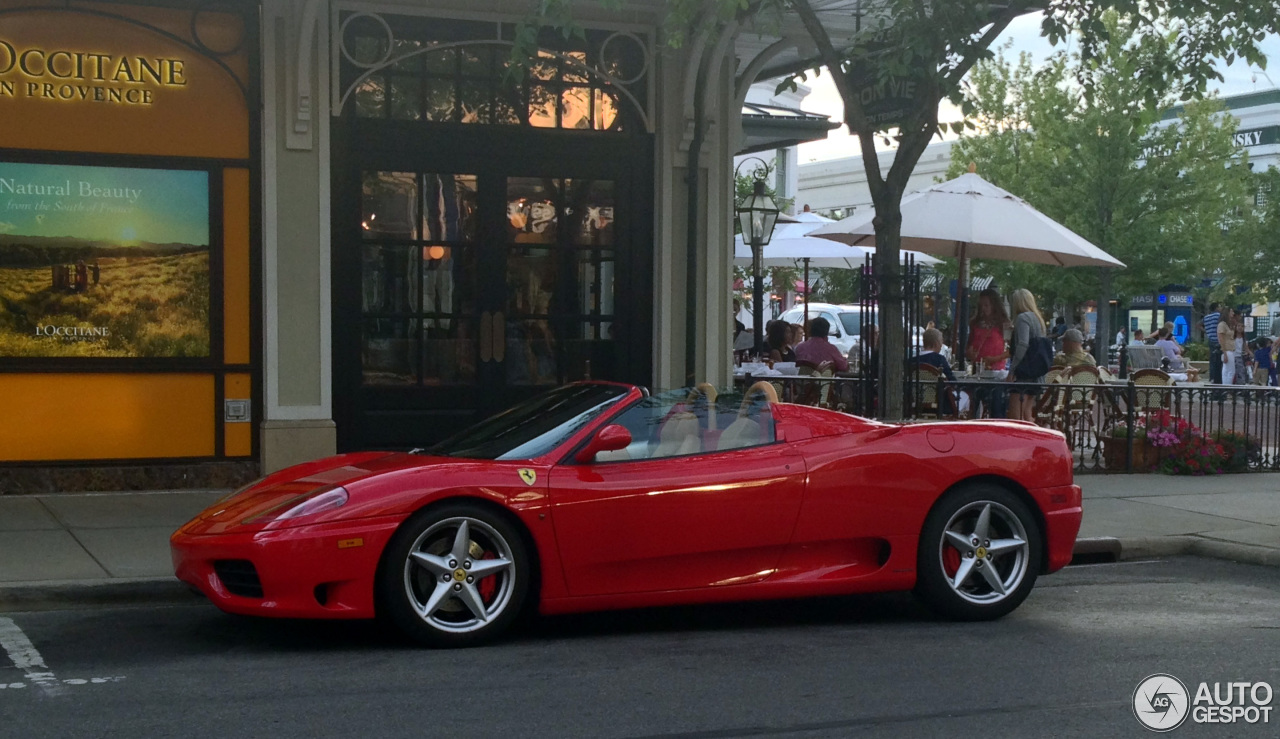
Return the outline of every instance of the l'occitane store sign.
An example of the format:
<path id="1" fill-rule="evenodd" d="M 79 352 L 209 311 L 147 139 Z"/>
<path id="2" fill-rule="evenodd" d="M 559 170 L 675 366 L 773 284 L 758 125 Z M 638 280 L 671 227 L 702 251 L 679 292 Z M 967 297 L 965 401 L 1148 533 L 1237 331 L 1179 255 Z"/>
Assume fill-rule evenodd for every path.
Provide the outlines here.
<path id="1" fill-rule="evenodd" d="M 238 75 L 248 80 L 246 50 L 216 57 L 200 49 L 191 32 L 198 25 L 213 37 L 223 16 L 216 12 L 199 13 L 193 21 L 192 11 L 157 7 L 119 6 L 132 20 L 60 7 L 23 7 L 5 11 L 5 4 L 40 0 L 0 0 L 0 128 L 3 148 L 231 159 L 249 158 L 249 111 Z"/>
<path id="2" fill-rule="evenodd" d="M 105 53 L 98 51 L 28 47 L 0 37 L 0 102 L 17 98 L 36 100 L 149 106 L 155 103 L 158 94 L 167 88 L 182 88 L 187 85 L 186 62 L 182 58 Z"/>

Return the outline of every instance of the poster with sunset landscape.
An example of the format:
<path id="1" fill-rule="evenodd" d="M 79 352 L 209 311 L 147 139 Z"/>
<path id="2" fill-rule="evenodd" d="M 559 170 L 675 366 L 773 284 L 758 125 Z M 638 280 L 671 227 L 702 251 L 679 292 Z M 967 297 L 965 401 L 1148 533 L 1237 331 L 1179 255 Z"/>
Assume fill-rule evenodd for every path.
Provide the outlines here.
<path id="1" fill-rule="evenodd" d="M 0 162 L 0 357 L 207 357 L 210 353 L 210 297 L 209 176 L 201 171 Z"/>

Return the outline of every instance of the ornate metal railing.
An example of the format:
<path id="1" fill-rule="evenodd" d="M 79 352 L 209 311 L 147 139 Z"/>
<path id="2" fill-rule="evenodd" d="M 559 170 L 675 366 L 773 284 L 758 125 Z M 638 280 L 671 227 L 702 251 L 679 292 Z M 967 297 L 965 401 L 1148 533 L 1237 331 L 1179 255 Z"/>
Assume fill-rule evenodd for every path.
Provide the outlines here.
<path id="1" fill-rule="evenodd" d="M 1088 384 L 1048 383 L 1011 383 L 973 379 L 927 383 L 911 378 L 906 384 L 906 417 L 912 421 L 946 418 L 964 419 L 1002 417 L 1010 390 L 1027 390 L 1036 395 L 1036 423 L 1063 432 L 1074 457 L 1077 472 L 1139 472 L 1163 470 L 1195 475 L 1232 471 L 1280 471 L 1280 388 L 1255 386 L 1183 385 L 1145 385 L 1123 380 Z M 736 381 L 744 387 L 759 379 L 774 383 L 781 401 L 812 405 L 867 417 L 877 416 L 877 386 L 872 378 L 801 376 L 744 376 Z"/>

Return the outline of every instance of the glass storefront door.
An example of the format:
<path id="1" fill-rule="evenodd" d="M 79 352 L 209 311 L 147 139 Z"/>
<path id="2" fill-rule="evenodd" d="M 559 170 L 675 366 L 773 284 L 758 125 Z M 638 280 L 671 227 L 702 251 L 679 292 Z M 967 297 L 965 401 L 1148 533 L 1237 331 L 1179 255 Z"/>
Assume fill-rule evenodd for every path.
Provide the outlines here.
<path id="1" fill-rule="evenodd" d="M 589 377 L 647 383 L 651 368 L 651 185 L 647 138 L 604 139 L 600 136 L 472 127 L 441 127 L 428 136 L 406 135 L 357 120 L 345 128 L 350 146 L 335 155 L 333 258 L 335 411 L 341 449 L 421 446 L 445 437 L 469 422 L 546 388 Z"/>

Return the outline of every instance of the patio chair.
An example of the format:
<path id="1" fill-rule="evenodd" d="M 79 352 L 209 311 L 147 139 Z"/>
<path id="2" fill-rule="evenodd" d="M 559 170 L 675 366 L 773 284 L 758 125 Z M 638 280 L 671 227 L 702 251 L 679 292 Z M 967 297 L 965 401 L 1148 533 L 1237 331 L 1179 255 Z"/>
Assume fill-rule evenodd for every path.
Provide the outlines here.
<path id="1" fill-rule="evenodd" d="M 1172 392 L 1169 388 L 1173 386 L 1173 381 L 1169 374 L 1159 369 L 1141 369 L 1131 374 L 1130 378 L 1135 385 L 1134 406 L 1135 413 L 1145 413 L 1171 409 Z"/>
<path id="2" fill-rule="evenodd" d="M 1060 378 L 1071 387 L 1065 391 L 1067 396 L 1063 407 L 1065 424 L 1063 430 L 1067 435 L 1069 446 L 1074 447 L 1072 430 L 1077 429 L 1092 429 L 1095 418 L 1094 410 L 1098 400 L 1096 386 L 1102 383 L 1098 367 L 1087 365 L 1070 367 Z"/>
<path id="3" fill-rule="evenodd" d="M 1035 409 L 1036 424 L 1049 428 L 1061 429 L 1064 423 L 1066 399 L 1065 395 L 1066 385 L 1064 381 L 1063 368 L 1053 367 L 1046 376 L 1047 386 L 1038 400 Z"/>
<path id="4" fill-rule="evenodd" d="M 942 389 L 942 397 L 939 396 L 939 380 L 943 378 L 941 370 L 933 365 L 921 363 L 915 365 L 914 381 L 917 386 L 913 398 L 917 401 L 916 416 L 931 416 L 937 418 L 958 418 L 959 401 L 956 389 L 951 386 L 944 385 Z M 944 410 L 949 402 L 949 411 Z"/>
<path id="5" fill-rule="evenodd" d="M 793 402 L 804 405 L 817 406 L 822 406 L 822 389 L 833 384 L 817 381 L 801 382 L 800 389 L 796 391 Z M 818 364 L 807 361 L 800 360 L 796 362 L 798 375 L 808 377 L 834 378 L 834 364 L 828 360 Z M 828 406 L 831 399 L 828 391 Z"/>

